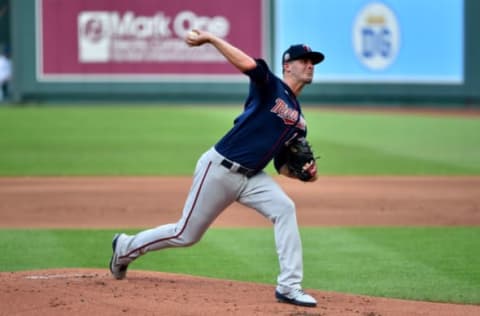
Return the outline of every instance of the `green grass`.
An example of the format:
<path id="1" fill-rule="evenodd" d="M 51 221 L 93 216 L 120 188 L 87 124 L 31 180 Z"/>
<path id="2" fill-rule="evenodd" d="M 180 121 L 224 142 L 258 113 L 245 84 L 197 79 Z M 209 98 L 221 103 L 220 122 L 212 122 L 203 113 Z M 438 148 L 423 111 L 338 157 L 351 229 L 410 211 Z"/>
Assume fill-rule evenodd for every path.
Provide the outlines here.
<path id="1" fill-rule="evenodd" d="M 0 176 L 87 175 L 191 175 L 198 156 L 215 143 L 229 128 L 241 109 L 241 105 L 230 107 L 79 106 L 73 107 L 0 107 Z M 305 276 L 304 286 L 310 288 L 400 298 L 475 304 L 480 304 L 480 227 L 418 228 L 303 228 Z M 310 140 L 320 158 L 319 165 L 320 173 L 327 175 L 480 175 L 480 118 L 468 118 L 331 112 L 305 108 Z M 279 269 L 271 229 L 211 229 L 196 247 L 153 252 L 132 264 L 132 268 L 171 272 L 274 284 Z M 2 229 L 0 233 L 0 272 L 48 268 L 87 267 L 106 268 L 110 254 L 111 230 L 24 230 Z"/>
<path id="2" fill-rule="evenodd" d="M 241 105 L 228 107 L 119 106 L 33 107 L 18 108 L 10 107 L 0 107 L 0 176 L 31 175 L 190 175 L 199 156 L 219 139 L 232 125 L 233 120 L 241 111 Z M 480 175 L 480 119 L 476 118 L 417 116 L 396 114 L 350 113 L 320 111 L 306 107 L 305 112 L 308 124 L 309 138 L 317 154 L 322 157 L 319 161 L 320 174 L 333 175 Z M 268 171 L 273 173 L 273 168 L 269 166 Z"/>
<path id="3" fill-rule="evenodd" d="M 313 122 L 313 127 L 309 125 L 309 137 L 313 139 L 318 151 L 325 159 L 320 160 L 320 168 L 327 174 L 403 175 L 407 174 L 416 175 L 450 175 L 459 174 L 463 175 L 480 174 L 480 118 L 474 117 L 417 116 L 410 115 L 367 113 L 340 113 L 316 112 L 308 114 L 309 122 Z"/>
<path id="4" fill-rule="evenodd" d="M 181 108 L 133 107 L 80 107 L 16 108 L 0 109 L 0 145 L 2 152 L 0 159 L 0 175 L 111 175 L 192 174 L 194 166 L 199 155 L 213 144 L 221 135 L 221 131 L 227 129 L 233 119 L 228 116 L 228 111 L 218 111 L 196 108 Z"/>
<path id="5" fill-rule="evenodd" d="M 303 228 L 301 232 L 304 246 L 305 287 L 333 291 L 422 300 L 480 304 L 480 257 L 477 252 L 480 247 L 480 227 L 444 228 L 398 228 Z M 171 249 L 147 254 L 131 265 L 131 269 L 161 271 L 274 284 L 278 271 L 278 263 L 271 229 L 221 229 L 215 228 L 208 231 L 200 243 L 191 248 Z M 0 259 L 0 271 L 13 271 L 44 268 L 85 267 L 106 268 L 111 252 L 110 243 L 114 230 L 0 230 L 0 248 L 2 252 Z"/>

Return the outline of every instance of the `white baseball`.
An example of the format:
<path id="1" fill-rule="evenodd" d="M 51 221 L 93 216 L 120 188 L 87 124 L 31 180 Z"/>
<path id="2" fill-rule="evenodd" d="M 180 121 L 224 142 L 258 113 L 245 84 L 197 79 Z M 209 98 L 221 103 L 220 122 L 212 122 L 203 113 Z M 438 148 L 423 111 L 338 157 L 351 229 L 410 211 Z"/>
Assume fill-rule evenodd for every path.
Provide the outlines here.
<path id="1" fill-rule="evenodd" d="M 200 34 L 196 31 L 192 30 L 193 31 L 189 31 L 188 34 L 188 38 L 192 40 L 195 40 L 199 35 Z"/>

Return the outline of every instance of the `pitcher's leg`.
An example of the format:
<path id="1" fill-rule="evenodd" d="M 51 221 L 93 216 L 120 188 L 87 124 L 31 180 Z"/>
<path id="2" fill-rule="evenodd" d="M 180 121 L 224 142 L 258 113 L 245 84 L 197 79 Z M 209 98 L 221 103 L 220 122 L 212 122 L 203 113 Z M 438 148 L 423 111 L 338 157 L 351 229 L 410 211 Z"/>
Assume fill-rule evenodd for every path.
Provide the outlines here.
<path id="1" fill-rule="evenodd" d="M 225 177 L 226 168 L 208 160 L 208 154 L 200 160 L 195 173 L 193 183 L 191 189 L 184 206 L 182 216 L 177 223 L 163 225 L 143 231 L 133 236 L 122 235 L 116 251 L 120 262 L 124 263 L 128 263 L 147 252 L 172 247 L 181 247 L 191 245 L 199 241 L 205 232 L 218 215 L 229 205 L 236 199 L 238 189 L 241 184 Z"/>
<path id="2" fill-rule="evenodd" d="M 280 268 L 280 273 L 277 280 L 279 290 L 290 289 L 300 289 L 303 276 L 303 259 L 301 239 L 298 228 L 294 203 L 285 193 L 277 183 L 268 174 L 263 173 L 251 178 L 244 192 L 238 201 L 245 205 L 255 209 L 263 215 L 271 220 L 274 225 L 275 240 Z"/>

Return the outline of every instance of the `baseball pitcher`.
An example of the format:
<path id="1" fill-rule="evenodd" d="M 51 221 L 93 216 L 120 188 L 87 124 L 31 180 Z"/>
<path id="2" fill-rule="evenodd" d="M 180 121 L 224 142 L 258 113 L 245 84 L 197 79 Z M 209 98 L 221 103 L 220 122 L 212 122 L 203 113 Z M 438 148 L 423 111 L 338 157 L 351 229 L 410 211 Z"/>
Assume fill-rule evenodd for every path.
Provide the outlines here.
<path id="1" fill-rule="evenodd" d="M 274 180 L 263 170 L 272 159 L 278 173 L 306 182 L 315 181 L 317 177 L 316 161 L 306 137 L 307 133 L 307 124 L 297 99 L 305 85 L 312 82 L 314 66 L 324 60 L 323 53 L 312 51 L 307 45 L 292 45 L 282 55 L 283 79 L 276 77 L 264 60 L 252 58 L 235 46 L 208 32 L 194 30 L 184 39 L 189 46 L 212 45 L 235 67 L 250 78 L 250 87 L 243 111 L 234 121 L 233 127 L 212 147 L 199 158 L 195 169 L 191 189 L 186 199 L 182 215 L 177 222 L 142 231 L 135 235 L 115 234 L 112 244 L 113 252 L 110 263 L 110 271 L 115 279 L 125 279 L 129 263 L 148 252 L 173 247 L 183 247 L 192 245 L 199 241 L 212 222 L 231 204 L 236 201 L 257 211 L 273 223 L 275 240 L 280 268 L 274 297 L 280 302 L 311 307 L 317 306 L 316 300 L 302 290 L 303 267 L 302 248 L 294 203 Z"/>

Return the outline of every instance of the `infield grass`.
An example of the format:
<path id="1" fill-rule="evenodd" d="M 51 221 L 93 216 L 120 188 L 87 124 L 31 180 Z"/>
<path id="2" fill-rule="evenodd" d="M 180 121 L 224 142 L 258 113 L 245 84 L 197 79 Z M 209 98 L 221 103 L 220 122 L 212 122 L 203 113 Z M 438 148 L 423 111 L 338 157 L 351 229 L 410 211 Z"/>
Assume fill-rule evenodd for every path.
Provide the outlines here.
<path id="1" fill-rule="evenodd" d="M 477 252 L 480 247 L 480 227 L 445 228 L 339 228 L 301 228 L 304 247 L 305 267 L 304 287 L 351 293 L 419 300 L 480 304 L 480 257 Z M 272 230 L 266 228 L 244 229 L 214 229 L 209 230 L 201 241 L 193 247 L 152 252 L 134 262 L 129 269 L 149 270 L 197 275 L 219 278 L 275 284 L 278 268 Z M 114 230 L 12 230 L 0 230 L 0 248 L 2 252 L 0 259 L 0 271 L 11 271 L 48 268 L 83 267 L 107 268 L 111 252 L 111 240 Z M 128 230 L 131 234 L 137 231 Z"/>

